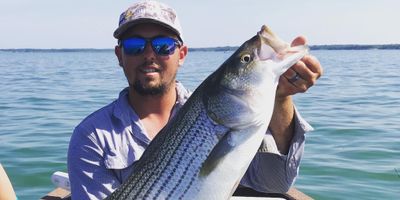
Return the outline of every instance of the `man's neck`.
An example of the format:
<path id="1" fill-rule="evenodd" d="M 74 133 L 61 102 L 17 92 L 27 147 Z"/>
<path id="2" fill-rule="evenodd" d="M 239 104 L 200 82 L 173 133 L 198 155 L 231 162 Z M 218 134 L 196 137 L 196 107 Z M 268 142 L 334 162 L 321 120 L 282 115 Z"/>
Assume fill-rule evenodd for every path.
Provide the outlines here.
<path id="1" fill-rule="evenodd" d="M 168 123 L 171 113 L 172 109 L 176 102 L 177 96 L 176 87 L 174 83 L 166 92 L 160 95 L 141 95 L 136 92 L 131 88 L 129 90 L 129 102 L 131 106 L 135 111 L 144 126 L 146 130 L 147 135 L 149 139 L 153 139 L 162 128 Z"/>
<path id="2" fill-rule="evenodd" d="M 172 109 L 176 102 L 177 95 L 176 93 L 175 84 L 173 84 L 167 91 L 162 94 L 154 95 L 141 95 L 136 92 L 133 88 L 129 88 L 129 103 L 138 115 L 140 119 L 148 117 L 150 115 L 169 115 Z"/>

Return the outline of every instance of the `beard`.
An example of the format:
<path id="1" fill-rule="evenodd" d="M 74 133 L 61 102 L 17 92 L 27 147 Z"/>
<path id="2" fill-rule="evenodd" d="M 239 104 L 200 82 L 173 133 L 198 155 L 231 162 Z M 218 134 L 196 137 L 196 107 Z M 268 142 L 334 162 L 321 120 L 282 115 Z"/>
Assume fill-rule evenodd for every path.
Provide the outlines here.
<path id="1" fill-rule="evenodd" d="M 171 89 L 173 83 L 175 79 L 176 75 L 168 82 L 163 82 L 162 80 L 158 83 L 154 85 L 146 86 L 139 80 L 137 80 L 132 84 L 130 84 L 130 88 L 131 87 L 140 95 L 145 96 L 162 95 L 164 94 Z"/>
<path id="2" fill-rule="evenodd" d="M 131 84 L 131 85 L 135 91 L 139 94 L 143 96 L 156 95 L 161 95 L 165 93 L 166 91 L 166 85 L 164 84 L 159 84 L 155 86 L 150 87 L 146 87 L 138 80 Z"/>

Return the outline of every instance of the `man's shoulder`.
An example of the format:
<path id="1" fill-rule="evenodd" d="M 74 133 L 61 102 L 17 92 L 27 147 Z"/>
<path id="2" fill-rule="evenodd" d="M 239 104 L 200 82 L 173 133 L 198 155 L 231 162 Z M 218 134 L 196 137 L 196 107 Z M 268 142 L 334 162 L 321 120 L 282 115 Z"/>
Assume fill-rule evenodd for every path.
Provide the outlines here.
<path id="1" fill-rule="evenodd" d="M 82 120 L 76 127 L 77 130 L 77 128 L 90 129 L 94 129 L 100 125 L 103 125 L 110 122 L 112 120 L 116 102 L 118 100 L 114 100 L 114 101 L 103 107 L 95 111 Z"/>
<path id="2" fill-rule="evenodd" d="M 127 90 L 125 87 L 120 93 L 118 98 L 107 105 L 95 111 L 82 120 L 77 126 L 76 129 L 93 130 L 97 128 L 103 127 L 104 128 L 111 125 L 117 121 L 114 119 L 120 118 L 124 116 L 127 109 L 128 103 L 126 98 L 127 94 Z"/>

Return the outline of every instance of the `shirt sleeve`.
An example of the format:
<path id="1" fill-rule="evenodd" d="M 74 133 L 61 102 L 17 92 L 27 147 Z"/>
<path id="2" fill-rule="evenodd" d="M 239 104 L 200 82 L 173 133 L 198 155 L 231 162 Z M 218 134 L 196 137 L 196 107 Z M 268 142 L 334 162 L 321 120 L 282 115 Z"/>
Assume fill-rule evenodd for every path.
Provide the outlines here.
<path id="1" fill-rule="evenodd" d="M 274 139 L 269 129 L 265 136 L 262 144 L 241 181 L 241 186 L 249 187 L 257 191 L 269 193 L 286 193 L 293 184 L 299 172 L 300 161 L 304 152 L 305 138 L 305 133 L 314 129 L 300 116 L 300 115 L 295 108 L 295 128 L 288 155 L 283 155 L 279 153 Z"/>
<path id="2" fill-rule="evenodd" d="M 95 133 L 87 131 L 83 128 L 78 126 L 74 131 L 70 143 L 68 153 L 68 161 L 67 161 L 69 177 L 71 186 L 72 199 L 84 200 L 89 199 L 93 200 L 98 199 L 104 199 L 121 184 L 113 170 L 107 169 L 104 165 L 103 150 L 100 146 Z"/>

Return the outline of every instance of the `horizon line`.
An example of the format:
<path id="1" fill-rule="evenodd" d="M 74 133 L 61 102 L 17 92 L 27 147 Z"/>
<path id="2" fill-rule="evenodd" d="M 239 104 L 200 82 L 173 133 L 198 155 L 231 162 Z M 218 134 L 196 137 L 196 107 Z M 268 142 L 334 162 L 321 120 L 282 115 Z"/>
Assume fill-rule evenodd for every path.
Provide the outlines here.
<path id="1" fill-rule="evenodd" d="M 395 43 L 391 44 L 324 44 L 312 45 L 308 45 L 312 50 L 325 49 L 350 49 L 354 48 L 359 49 L 368 49 L 372 48 L 385 49 L 391 48 L 396 49 L 400 49 L 400 43 Z M 55 51 L 105 51 L 114 50 L 114 48 L 95 48 L 84 47 L 80 48 L 0 48 L 0 51 Z M 189 49 L 194 50 L 230 50 L 238 48 L 240 46 L 216 46 L 214 47 L 189 47 Z"/>

